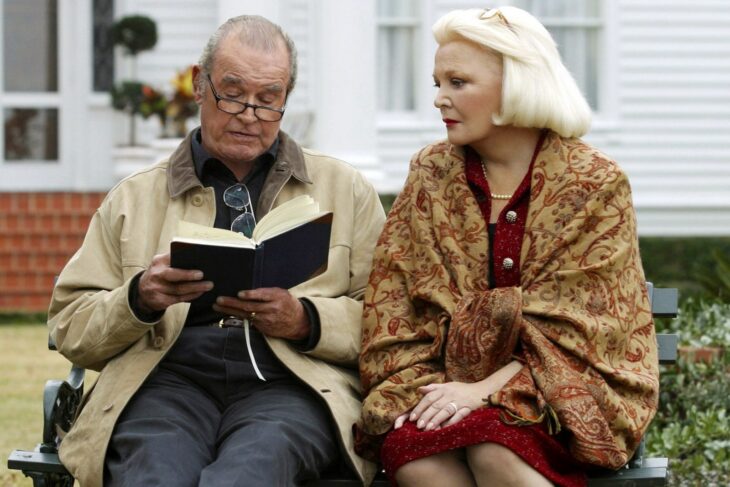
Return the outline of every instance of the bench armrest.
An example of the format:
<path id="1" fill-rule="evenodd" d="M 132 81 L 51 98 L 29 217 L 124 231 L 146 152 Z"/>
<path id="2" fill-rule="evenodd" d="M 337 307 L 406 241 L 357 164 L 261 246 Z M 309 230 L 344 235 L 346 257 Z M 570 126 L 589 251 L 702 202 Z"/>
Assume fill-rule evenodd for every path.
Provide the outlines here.
<path id="1" fill-rule="evenodd" d="M 43 405 L 44 411 L 43 442 L 39 445 L 40 453 L 55 453 L 64 435 L 70 428 L 76 416 L 83 394 L 84 369 L 73 365 L 66 381 L 56 380 L 47 381 L 44 390 L 44 396 Z"/>

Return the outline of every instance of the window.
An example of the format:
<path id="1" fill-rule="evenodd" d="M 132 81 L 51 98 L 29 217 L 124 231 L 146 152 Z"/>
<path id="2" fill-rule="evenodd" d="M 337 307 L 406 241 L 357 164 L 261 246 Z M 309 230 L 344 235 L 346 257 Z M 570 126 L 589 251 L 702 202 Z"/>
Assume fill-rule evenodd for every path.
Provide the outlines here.
<path id="1" fill-rule="evenodd" d="M 93 26 L 93 90 L 97 92 L 107 92 L 111 90 L 114 82 L 114 47 L 112 35 L 112 29 L 114 21 L 114 0 L 93 0 L 92 6 Z"/>
<path id="2" fill-rule="evenodd" d="M 34 1 L 20 0 L 3 0 L 0 4 L 0 63 L 3 75 L 0 79 L 0 106 L 3 116 L 3 133 L 0 139 L 0 151 L 2 163 L 59 162 L 59 108 L 58 15 L 57 0 Z"/>
<path id="3" fill-rule="evenodd" d="M 419 61 L 420 51 L 417 47 L 417 37 L 421 22 L 419 10 L 420 4 L 419 0 L 378 0 L 377 7 L 377 88 L 378 110 L 382 112 L 407 112 L 415 110 L 417 94 L 415 89 L 417 68 Z"/>
<path id="4" fill-rule="evenodd" d="M 599 111 L 603 108 L 601 102 L 599 69 L 602 61 L 602 37 L 604 29 L 603 12 L 600 0 L 520 0 L 513 3 L 517 6 L 529 11 L 538 18 L 549 31 L 557 44 L 564 63 L 570 71 L 593 110 Z"/>

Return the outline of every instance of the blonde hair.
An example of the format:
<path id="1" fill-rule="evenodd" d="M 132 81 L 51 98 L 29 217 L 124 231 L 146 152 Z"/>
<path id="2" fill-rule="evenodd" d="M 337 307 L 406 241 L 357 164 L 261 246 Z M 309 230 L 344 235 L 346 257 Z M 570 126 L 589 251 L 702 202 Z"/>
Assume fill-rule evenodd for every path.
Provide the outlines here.
<path id="1" fill-rule="evenodd" d="M 556 44 L 544 26 L 528 12 L 515 7 L 502 7 L 497 9 L 473 9 L 452 11 L 440 18 L 433 26 L 433 34 L 439 45 L 455 40 L 466 40 L 493 51 L 503 58 L 503 75 L 501 113 L 493 115 L 494 124 L 534 128 L 548 128 L 565 137 L 580 137 L 590 129 L 591 110 L 573 78 L 562 62 Z"/>

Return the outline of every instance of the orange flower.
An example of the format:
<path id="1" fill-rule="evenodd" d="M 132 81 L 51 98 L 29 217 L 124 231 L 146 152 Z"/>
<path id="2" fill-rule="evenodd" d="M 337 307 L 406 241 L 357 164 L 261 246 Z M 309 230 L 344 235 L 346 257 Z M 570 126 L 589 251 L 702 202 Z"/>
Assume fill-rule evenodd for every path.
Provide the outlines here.
<path id="1" fill-rule="evenodd" d="M 188 68 L 176 74 L 172 81 L 173 86 L 175 91 L 175 95 L 189 98 L 193 98 L 193 70 L 191 65 Z"/>

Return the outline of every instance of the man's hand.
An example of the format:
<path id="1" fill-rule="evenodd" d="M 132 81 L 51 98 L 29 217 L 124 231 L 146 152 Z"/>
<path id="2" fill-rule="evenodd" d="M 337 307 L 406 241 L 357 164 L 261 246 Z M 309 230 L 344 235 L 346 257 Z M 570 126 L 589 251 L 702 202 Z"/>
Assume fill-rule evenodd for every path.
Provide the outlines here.
<path id="1" fill-rule="evenodd" d="M 185 270 L 170 267 L 170 253 L 155 255 L 149 267 L 141 276 L 138 285 L 138 299 L 137 303 L 143 313 L 152 313 L 165 310 L 169 306 L 181 302 L 188 302 L 198 297 L 213 288 L 213 283 L 209 281 L 203 281 L 203 273 L 198 270 Z"/>
<path id="2" fill-rule="evenodd" d="M 286 290 L 281 288 L 261 288 L 256 290 L 242 291 L 236 297 L 219 297 L 213 307 L 216 312 L 249 320 L 255 327 L 265 335 L 293 340 L 301 340 L 309 337 L 310 327 L 308 317 L 301 302 Z"/>

